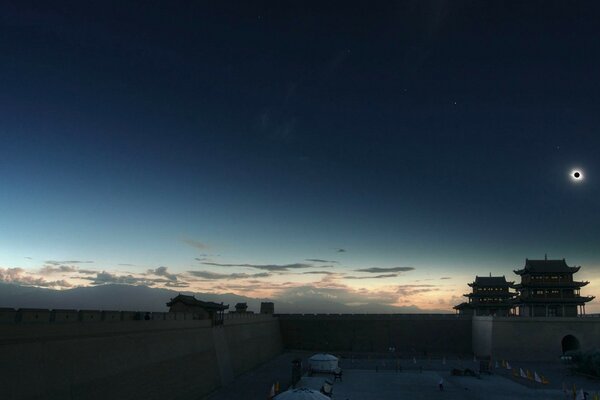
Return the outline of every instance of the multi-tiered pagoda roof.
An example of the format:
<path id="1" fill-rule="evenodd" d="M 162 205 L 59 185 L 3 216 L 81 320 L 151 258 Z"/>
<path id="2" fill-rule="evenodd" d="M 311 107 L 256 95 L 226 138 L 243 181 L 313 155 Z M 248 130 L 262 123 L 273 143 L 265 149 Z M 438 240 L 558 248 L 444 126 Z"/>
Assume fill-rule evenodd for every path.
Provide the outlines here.
<path id="1" fill-rule="evenodd" d="M 542 260 L 532 260 L 526 259 L 524 267 L 513 272 L 521 277 L 521 282 L 513 286 L 519 293 L 514 303 L 519 307 L 519 313 L 523 316 L 575 316 L 585 313 L 585 303 L 592 300 L 594 296 L 580 296 L 580 289 L 588 284 L 588 281 L 573 281 L 573 274 L 578 272 L 581 268 L 568 266 L 565 260 L 550 260 L 546 258 Z"/>
<path id="2" fill-rule="evenodd" d="M 481 277 L 477 276 L 473 282 L 468 284 L 472 289 L 471 293 L 464 294 L 469 300 L 454 307 L 458 311 L 462 314 L 481 315 L 498 315 L 505 316 L 510 315 L 510 311 L 513 306 L 512 300 L 515 295 L 509 290 L 514 282 L 507 281 L 505 277 Z"/>

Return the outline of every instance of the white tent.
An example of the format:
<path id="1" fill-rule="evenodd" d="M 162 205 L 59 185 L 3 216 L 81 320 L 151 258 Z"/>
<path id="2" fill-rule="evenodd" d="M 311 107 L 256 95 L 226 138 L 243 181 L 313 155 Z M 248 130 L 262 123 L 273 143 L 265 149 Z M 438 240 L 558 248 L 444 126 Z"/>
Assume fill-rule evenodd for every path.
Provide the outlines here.
<path id="1" fill-rule="evenodd" d="M 316 390 L 305 388 L 300 388 L 296 389 L 291 389 L 287 391 L 283 392 L 275 397 L 274 400 L 330 400 L 330 398 Z"/>
<path id="2" fill-rule="evenodd" d="M 338 367 L 338 358 L 330 354 L 318 353 L 320 354 L 316 354 L 309 358 L 309 364 L 310 368 L 314 371 L 331 372 L 335 371 Z"/>

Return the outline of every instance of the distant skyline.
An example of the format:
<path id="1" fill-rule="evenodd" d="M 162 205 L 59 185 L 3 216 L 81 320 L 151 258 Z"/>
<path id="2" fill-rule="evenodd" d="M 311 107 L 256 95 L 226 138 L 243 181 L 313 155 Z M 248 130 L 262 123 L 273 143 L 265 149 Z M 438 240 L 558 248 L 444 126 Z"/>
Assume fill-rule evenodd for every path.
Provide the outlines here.
<path id="1" fill-rule="evenodd" d="M 312 297 L 353 305 L 372 303 L 452 312 L 476 275 L 505 275 L 508 280 L 519 280 L 511 271 L 522 267 L 525 259 L 566 258 L 567 264 L 583 266 L 576 278 L 591 281 L 581 292 L 600 298 L 599 205 L 600 48 L 597 43 L 600 5 L 589 1 L 572 4 L 482 2 L 304 3 L 102 3 L 8 1 L 0 9 L 0 282 L 60 289 L 116 283 L 210 293 L 230 293 L 257 298 Z M 588 305 L 588 312 L 600 312 L 599 299 Z M 584 179 L 572 179 L 576 169 Z"/>

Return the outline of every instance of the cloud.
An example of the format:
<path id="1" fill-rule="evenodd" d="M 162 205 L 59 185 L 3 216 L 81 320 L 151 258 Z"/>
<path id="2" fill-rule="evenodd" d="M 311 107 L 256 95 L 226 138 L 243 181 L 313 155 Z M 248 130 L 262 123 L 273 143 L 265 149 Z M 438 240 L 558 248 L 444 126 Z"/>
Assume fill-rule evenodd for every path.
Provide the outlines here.
<path id="1" fill-rule="evenodd" d="M 285 264 L 280 265 L 278 264 L 268 264 L 264 265 L 254 264 L 229 264 L 209 262 L 202 262 L 202 264 L 207 265 L 223 267 L 245 267 L 258 269 L 270 271 L 287 271 L 291 269 L 296 269 L 313 268 L 318 267 L 310 264 L 301 263 Z M 318 266 L 320 268 L 331 268 L 334 266 L 328 265 Z"/>
<path id="2" fill-rule="evenodd" d="M 97 272 L 95 277 L 86 277 L 81 279 L 90 280 L 92 285 L 113 284 L 122 284 L 142 286 L 150 286 L 163 285 L 167 287 L 188 287 L 189 283 L 181 280 L 181 275 L 168 272 L 168 267 L 161 266 L 154 269 L 149 269 L 144 273 L 139 274 L 136 276 L 131 274 L 123 275 L 119 275 L 108 272 L 107 271 Z M 157 276 L 160 278 L 154 278 L 151 276 Z"/>
<path id="3" fill-rule="evenodd" d="M 117 265 L 122 266 L 136 266 L 135 264 L 125 263 L 120 263 Z"/>
<path id="4" fill-rule="evenodd" d="M 144 277 L 135 277 L 132 275 L 124 275 L 120 276 L 104 271 L 97 273 L 96 277 L 83 278 L 89 280 L 92 285 L 113 284 L 120 284 L 137 285 L 152 286 L 156 284 L 156 280 L 148 279 Z"/>
<path id="5" fill-rule="evenodd" d="M 195 257 L 194 260 L 202 263 L 203 262 L 214 262 L 214 261 L 213 257 L 218 257 L 221 255 L 215 254 L 214 255 L 208 254 L 202 254 L 198 257 Z"/>
<path id="6" fill-rule="evenodd" d="M 170 281 L 177 281 L 179 277 L 175 274 L 168 273 L 167 268 L 167 267 L 162 266 L 155 269 L 149 269 L 146 274 L 152 274 L 158 276 L 162 276 L 166 278 Z"/>
<path id="7" fill-rule="evenodd" d="M 94 261 L 84 261 L 76 260 L 60 261 L 52 260 L 48 260 L 43 263 L 56 266 L 62 265 L 79 264 L 83 264 L 94 263 Z"/>
<path id="8" fill-rule="evenodd" d="M 311 274 L 318 275 L 316 274 L 329 275 L 338 275 L 338 273 L 329 271 L 304 271 L 306 272 L 302 272 L 302 274 Z"/>
<path id="9" fill-rule="evenodd" d="M 188 287 L 190 286 L 189 283 L 183 282 L 168 282 L 164 284 L 167 287 L 177 288 Z"/>
<path id="10" fill-rule="evenodd" d="M 374 303 L 387 304 L 394 304 L 399 296 L 393 292 L 379 291 L 371 291 L 360 289 L 355 290 L 348 287 L 322 288 L 311 285 L 305 285 L 291 288 L 283 289 L 274 297 L 289 302 L 296 302 L 302 299 L 309 299 L 311 303 L 329 303 L 333 302 L 348 305 L 353 305 Z"/>
<path id="11" fill-rule="evenodd" d="M 316 259 L 305 259 L 305 261 L 320 263 L 338 263 L 340 262 L 332 260 Z"/>
<path id="12" fill-rule="evenodd" d="M 194 276 L 210 280 L 233 279 L 261 278 L 271 276 L 271 274 L 267 272 L 257 273 L 253 274 L 239 273 L 226 274 L 216 273 L 208 271 L 188 271 L 188 273 Z"/>
<path id="13" fill-rule="evenodd" d="M 36 277 L 30 274 L 27 274 L 23 268 L 0 268 L 0 282 L 15 284 L 26 286 L 53 287 L 73 287 L 70 283 L 64 280 L 48 281 L 40 277 Z"/>
<path id="14" fill-rule="evenodd" d="M 453 279 L 451 277 L 441 277 L 440 280 L 446 280 Z"/>
<path id="15" fill-rule="evenodd" d="M 43 275 L 49 275 L 57 273 L 73 273 L 86 274 L 88 275 L 97 273 L 97 271 L 90 270 L 86 269 L 80 269 L 74 266 L 70 265 L 60 265 L 60 264 L 56 266 L 46 265 L 40 269 L 39 273 Z"/>
<path id="16" fill-rule="evenodd" d="M 72 266 L 64 265 L 60 265 L 55 267 L 50 265 L 47 265 L 40 269 L 40 273 L 44 275 L 47 275 L 55 273 L 64 273 L 73 272 L 77 271 L 77 268 Z"/>
<path id="17" fill-rule="evenodd" d="M 435 285 L 425 284 L 421 284 L 417 285 L 400 285 L 396 287 L 396 293 L 402 296 L 411 296 L 417 294 L 435 291 L 439 291 L 439 287 Z"/>
<path id="18" fill-rule="evenodd" d="M 399 267 L 383 268 L 373 267 L 371 268 L 358 269 L 354 271 L 360 272 L 375 273 L 382 273 L 401 272 L 406 272 L 414 270 L 414 268 L 410 267 Z"/>
<path id="19" fill-rule="evenodd" d="M 211 247 L 202 242 L 190 239 L 183 239 L 183 242 L 195 248 L 203 250 L 208 249 Z"/>
<path id="20" fill-rule="evenodd" d="M 345 279 L 359 279 L 357 280 L 364 279 L 376 279 L 389 278 L 396 277 L 399 275 L 397 274 L 380 274 L 382 275 L 368 276 L 346 276 L 342 278 Z"/>

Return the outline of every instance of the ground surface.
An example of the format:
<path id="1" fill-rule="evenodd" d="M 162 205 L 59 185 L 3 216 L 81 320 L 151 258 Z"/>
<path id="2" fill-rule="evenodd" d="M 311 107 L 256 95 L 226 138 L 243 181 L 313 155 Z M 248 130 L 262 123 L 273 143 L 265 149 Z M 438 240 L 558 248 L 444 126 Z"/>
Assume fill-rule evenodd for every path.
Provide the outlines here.
<path id="1" fill-rule="evenodd" d="M 333 400 L 441 399 L 490 400 L 527 399 L 573 399 L 572 395 L 567 398 L 563 392 L 563 386 L 569 388 L 571 394 L 573 385 L 578 389 L 582 388 L 590 393 L 589 400 L 593 399 L 593 394 L 600 391 L 600 382 L 576 376 L 572 376 L 564 366 L 559 363 L 527 363 L 511 362 L 511 367 L 534 371 L 544 375 L 551 383 L 547 385 L 535 384 L 531 381 L 513 376 L 511 371 L 501 368 L 493 369 L 493 375 L 482 375 L 480 379 L 469 377 L 451 376 L 450 372 L 452 368 L 469 368 L 475 370 L 479 370 L 479 363 L 467 358 L 450 357 L 446 359 L 414 358 L 409 356 L 399 359 L 387 359 L 368 357 L 342 359 L 340 364 L 344 369 L 342 382 L 334 382 Z M 239 377 L 232 384 L 220 389 L 206 398 L 210 400 L 231 400 L 235 399 L 260 400 L 266 399 L 272 384 L 279 381 L 282 392 L 291 379 L 291 361 L 296 358 L 301 358 L 305 367 L 310 353 L 285 353 L 254 370 Z M 309 386 L 319 386 L 319 380 L 332 379 L 326 375 L 316 375 L 311 378 L 302 380 Z M 441 378 L 444 382 L 444 391 L 440 392 L 438 385 Z"/>

